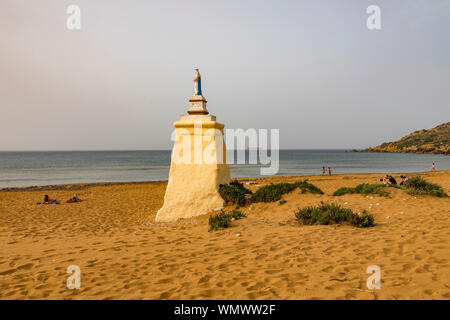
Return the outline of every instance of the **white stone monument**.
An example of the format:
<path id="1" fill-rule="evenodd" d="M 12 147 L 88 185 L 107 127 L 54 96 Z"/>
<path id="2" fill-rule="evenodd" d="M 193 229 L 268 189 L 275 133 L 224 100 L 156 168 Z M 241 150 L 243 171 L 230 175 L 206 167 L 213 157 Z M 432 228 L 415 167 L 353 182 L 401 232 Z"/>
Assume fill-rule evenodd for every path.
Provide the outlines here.
<path id="1" fill-rule="evenodd" d="M 208 213 L 223 207 L 224 202 L 218 191 L 219 184 L 230 183 L 230 176 L 229 167 L 226 160 L 226 148 L 223 133 L 224 124 L 216 122 L 216 116 L 210 115 L 206 107 L 207 102 L 202 94 L 201 83 L 201 76 L 198 69 L 195 69 L 194 88 L 194 94 L 190 100 L 190 107 L 187 115 L 181 115 L 179 121 L 174 123 L 176 136 L 173 148 L 169 178 L 162 208 L 158 212 L 156 218 L 157 222 L 175 221 L 180 218 L 187 218 Z"/>

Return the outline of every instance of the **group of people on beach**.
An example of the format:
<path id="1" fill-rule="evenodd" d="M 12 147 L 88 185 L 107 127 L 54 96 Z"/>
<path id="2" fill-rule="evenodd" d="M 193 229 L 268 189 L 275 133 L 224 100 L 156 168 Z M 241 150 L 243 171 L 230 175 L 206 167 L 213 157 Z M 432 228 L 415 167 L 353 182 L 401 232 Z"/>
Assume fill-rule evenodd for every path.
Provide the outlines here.
<path id="1" fill-rule="evenodd" d="M 385 177 L 379 180 L 385 184 L 397 185 L 397 183 L 396 179 L 392 176 L 388 174 L 387 173 Z M 408 176 L 402 175 L 400 177 L 401 180 L 400 185 L 405 185 L 409 180 Z M 431 167 L 431 171 L 435 171 L 436 170 L 436 166 L 434 162 L 433 162 Z"/>
<path id="2" fill-rule="evenodd" d="M 386 174 L 385 177 L 380 179 L 380 181 L 381 181 L 385 184 L 397 185 L 397 183 L 396 179 L 392 176 L 388 174 Z M 410 179 L 406 176 L 402 175 L 400 177 L 402 181 L 401 180 L 400 185 L 402 185 L 406 184 L 409 180 Z"/>
<path id="3" fill-rule="evenodd" d="M 396 179 L 392 176 L 388 174 L 386 174 L 385 177 L 380 179 L 380 181 L 381 181 L 385 184 L 397 185 L 397 183 Z"/>
<path id="4" fill-rule="evenodd" d="M 47 194 L 46 196 L 45 194 L 43 202 L 37 204 L 44 205 L 57 204 L 61 204 L 60 203 L 58 200 L 50 198 Z M 78 195 L 75 195 L 75 196 L 66 201 L 66 203 L 72 203 L 81 202 L 82 200 L 78 198 Z"/>
<path id="5" fill-rule="evenodd" d="M 323 166 L 322 169 L 322 175 L 325 175 L 327 170 L 325 166 Z M 328 174 L 331 175 L 331 169 L 332 168 L 328 167 Z"/>

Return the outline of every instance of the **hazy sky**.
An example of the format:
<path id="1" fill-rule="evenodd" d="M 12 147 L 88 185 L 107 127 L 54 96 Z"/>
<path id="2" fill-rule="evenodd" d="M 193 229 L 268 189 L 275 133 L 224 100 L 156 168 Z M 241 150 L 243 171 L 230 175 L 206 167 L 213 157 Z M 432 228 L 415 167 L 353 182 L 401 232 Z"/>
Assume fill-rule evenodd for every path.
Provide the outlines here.
<path id="1" fill-rule="evenodd" d="M 194 68 L 199 66 L 202 77 L 203 92 L 208 101 L 208 110 L 229 128 L 280 128 L 280 148 L 360 148 L 399 138 L 417 129 L 428 128 L 450 120 L 450 0 L 418 1 L 365 0 L 329 1 L 232 1 L 70 0 L 0 0 L 0 150 L 44 150 L 171 149 L 172 124 L 188 107 L 188 99 L 192 95 Z M 375 4 L 381 8 L 381 30 L 371 31 L 366 28 L 367 6 Z M 81 30 L 68 30 L 66 9 L 71 3 L 81 7 Z"/>

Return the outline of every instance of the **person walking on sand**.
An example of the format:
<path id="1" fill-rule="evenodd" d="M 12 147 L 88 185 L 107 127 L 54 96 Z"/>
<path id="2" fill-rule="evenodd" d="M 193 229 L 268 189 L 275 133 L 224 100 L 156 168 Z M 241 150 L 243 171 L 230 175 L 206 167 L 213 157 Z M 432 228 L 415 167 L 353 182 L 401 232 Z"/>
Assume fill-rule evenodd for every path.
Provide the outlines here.
<path id="1" fill-rule="evenodd" d="M 325 175 L 326 171 L 326 169 L 323 165 L 322 170 L 322 175 Z"/>
<path id="2" fill-rule="evenodd" d="M 331 169 L 332 168 L 328 167 L 328 174 L 331 175 Z"/>
<path id="3" fill-rule="evenodd" d="M 435 171 L 435 163 L 433 162 L 431 167 L 431 171 Z"/>

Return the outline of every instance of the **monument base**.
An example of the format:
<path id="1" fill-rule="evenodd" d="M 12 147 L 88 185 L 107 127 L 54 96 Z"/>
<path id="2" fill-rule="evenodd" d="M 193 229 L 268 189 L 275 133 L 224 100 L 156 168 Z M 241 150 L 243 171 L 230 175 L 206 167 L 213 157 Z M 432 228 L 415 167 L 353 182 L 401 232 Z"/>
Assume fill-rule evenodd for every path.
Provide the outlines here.
<path id="1" fill-rule="evenodd" d="M 226 159 L 226 149 L 223 137 L 223 131 L 224 125 L 214 121 L 205 120 L 199 121 L 189 120 L 188 116 L 181 121 L 175 122 L 176 138 L 172 153 L 172 159 L 168 183 L 164 199 L 164 205 L 157 213 L 156 222 L 168 222 L 183 218 L 187 218 L 205 214 L 220 209 L 224 206 L 224 201 L 218 191 L 219 185 L 231 182 L 229 168 Z"/>

